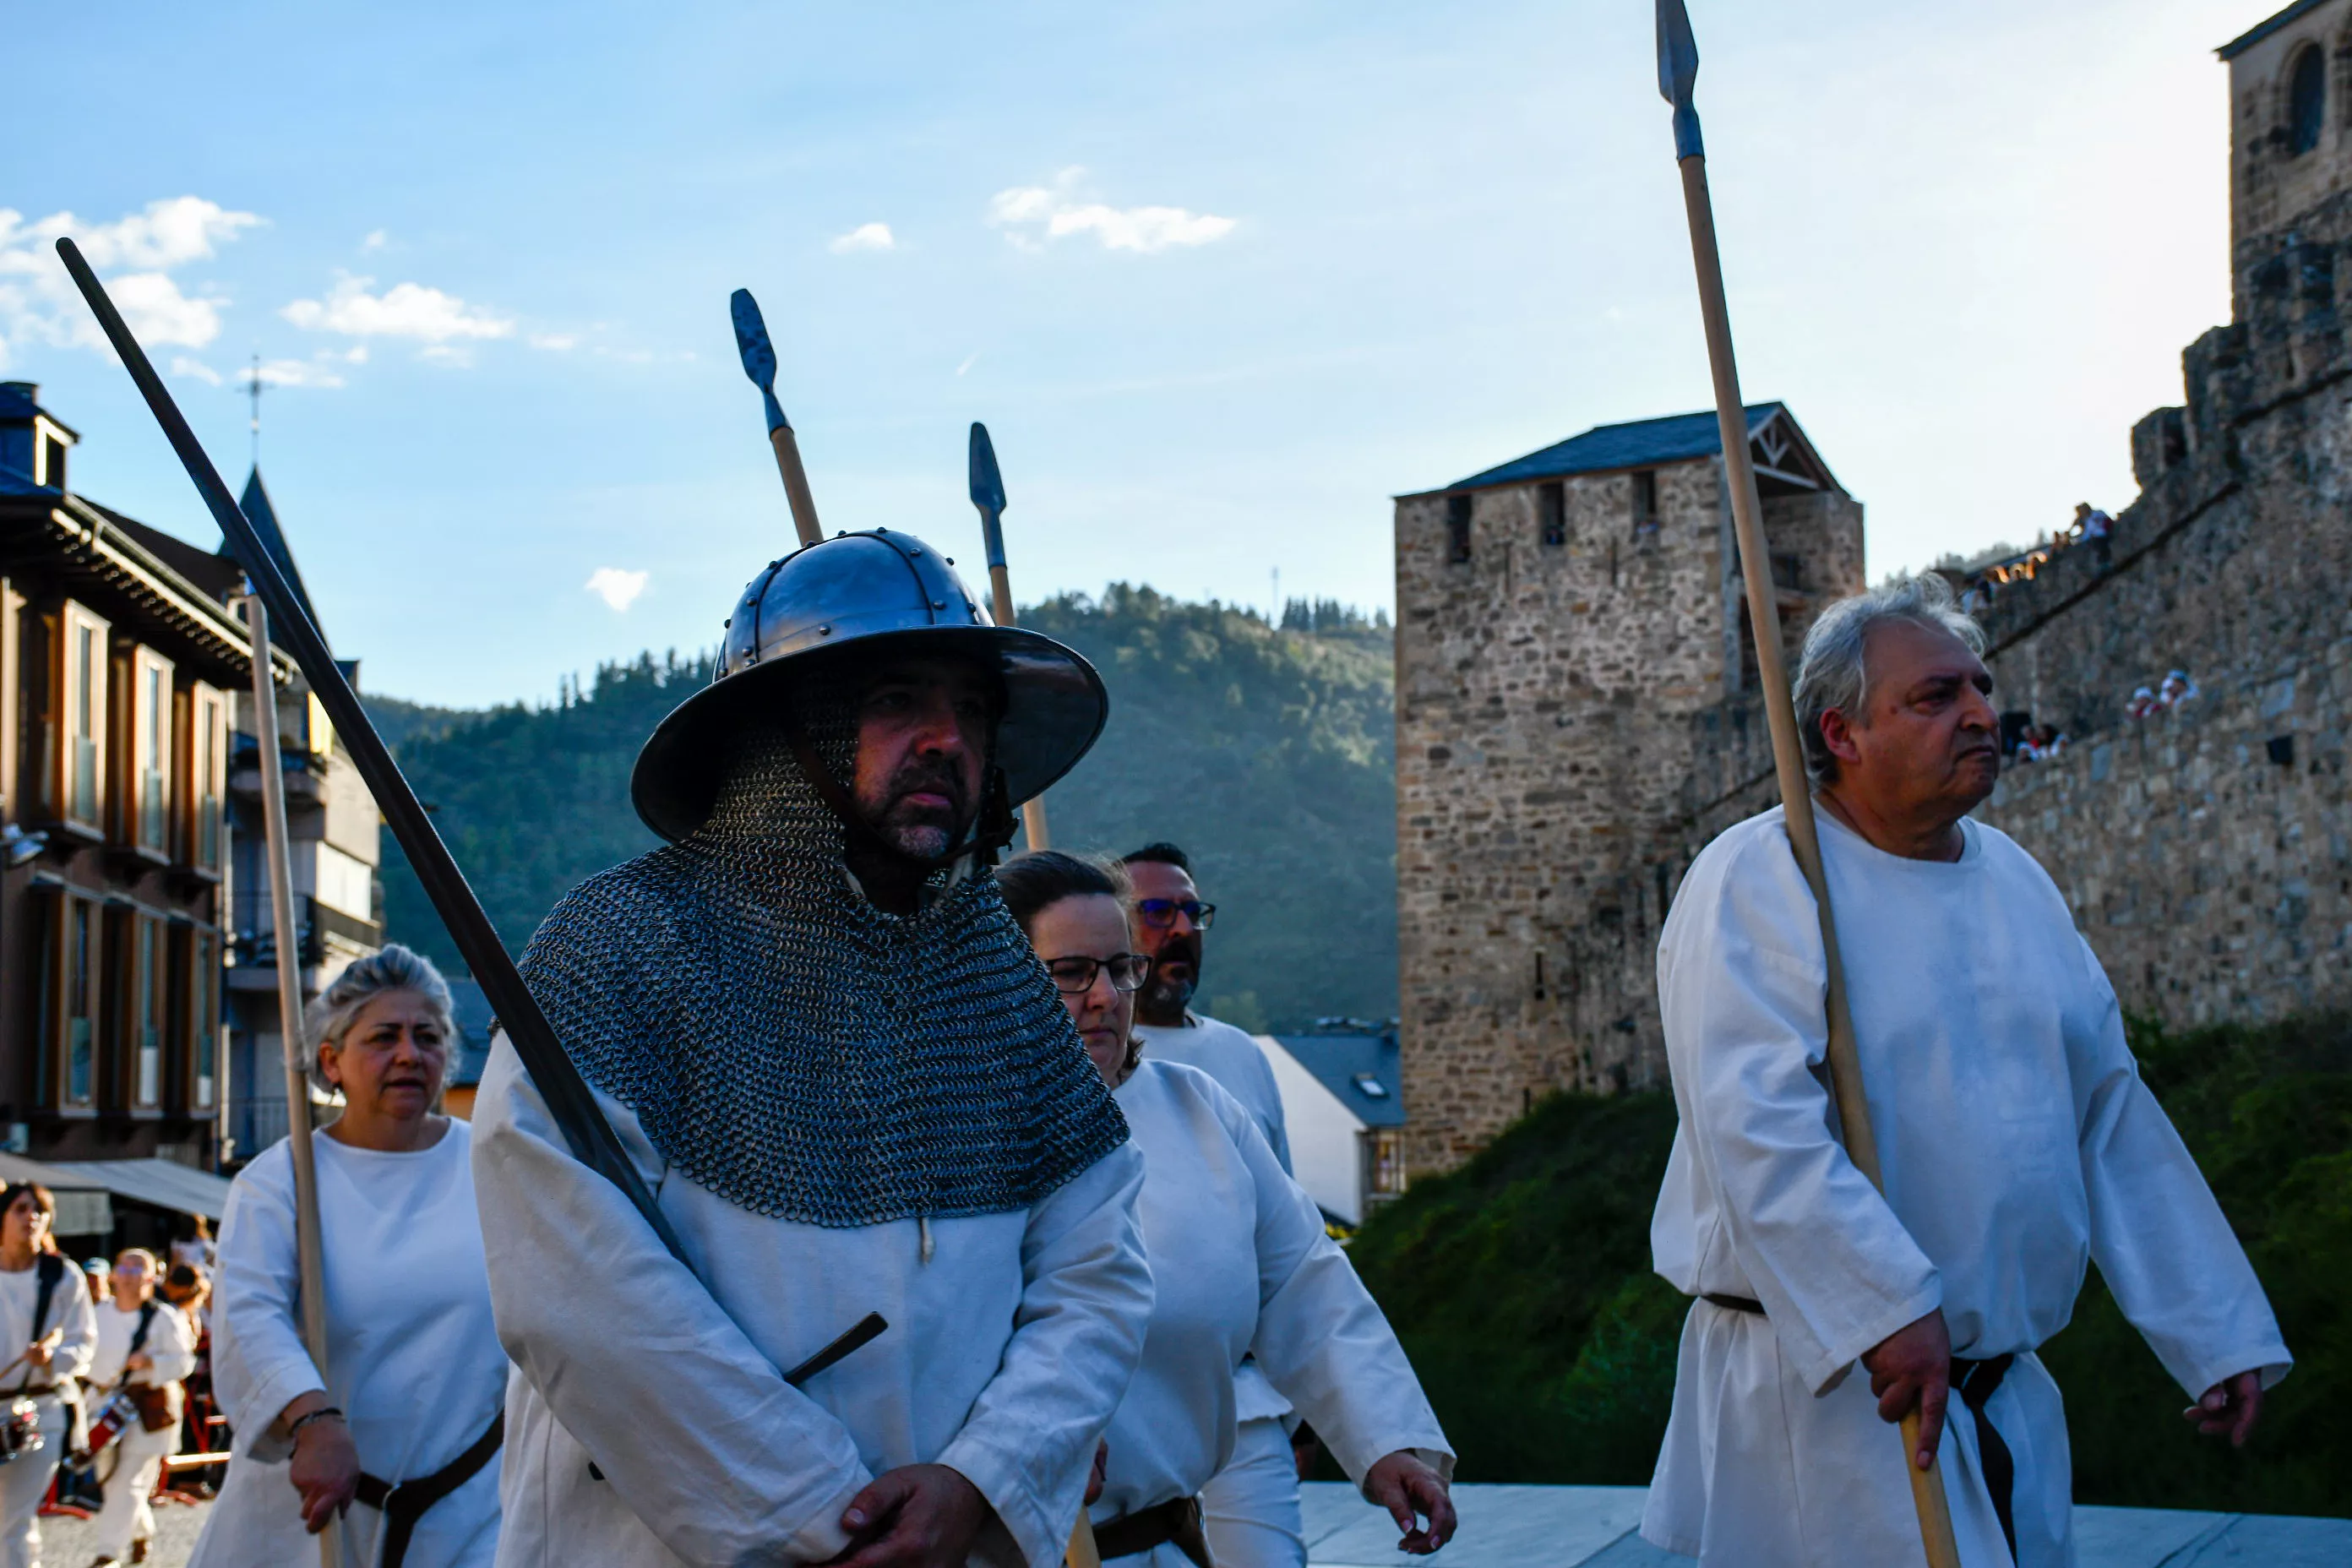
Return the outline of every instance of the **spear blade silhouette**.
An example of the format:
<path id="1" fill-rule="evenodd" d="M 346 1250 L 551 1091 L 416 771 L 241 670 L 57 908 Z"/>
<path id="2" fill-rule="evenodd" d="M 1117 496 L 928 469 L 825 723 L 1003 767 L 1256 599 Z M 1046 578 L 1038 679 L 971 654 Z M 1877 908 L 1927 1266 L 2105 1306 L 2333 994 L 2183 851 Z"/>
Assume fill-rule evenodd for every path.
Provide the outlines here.
<path id="1" fill-rule="evenodd" d="M 1734 353 L 1699 120 L 1693 95 L 1698 63 L 1697 50 L 1684 0 L 1656 0 L 1656 33 L 1660 92 L 1672 105 L 1676 161 L 1680 168 L 1746 597 L 1785 818 L 1792 850 L 1815 900 L 1827 963 L 1827 1061 L 1845 1146 L 1852 1163 L 1877 1188 L 1884 1189 L 1880 1160 L 1870 1120 L 1801 741 L 1778 630 L 1779 619 Z M 1916 1407 L 1900 1423 L 1905 1460 L 1929 1568 L 1961 1568 L 1939 1464 L 1916 1465 L 1921 1416 Z"/>
<path id="2" fill-rule="evenodd" d="M 992 617 L 1001 626 L 1013 626 L 1013 608 L 1002 527 L 1002 513 L 1007 502 L 999 465 L 985 425 L 976 421 L 971 426 L 968 458 L 969 495 L 981 516 L 986 561 L 991 584 Z M 1044 804 L 1041 797 L 1023 803 L 1021 809 L 1027 848 L 1034 850 L 1050 847 Z"/>

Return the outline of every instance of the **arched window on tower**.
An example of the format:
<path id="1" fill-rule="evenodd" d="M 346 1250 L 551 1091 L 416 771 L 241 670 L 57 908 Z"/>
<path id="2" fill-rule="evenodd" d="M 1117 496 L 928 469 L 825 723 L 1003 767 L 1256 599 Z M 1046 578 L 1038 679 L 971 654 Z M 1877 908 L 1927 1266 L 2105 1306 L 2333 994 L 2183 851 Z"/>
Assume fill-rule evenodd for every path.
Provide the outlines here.
<path id="1" fill-rule="evenodd" d="M 2324 51 L 2315 45 L 2305 47 L 2295 58 L 2290 75 L 2287 123 L 2288 149 L 2291 156 L 2301 156 L 2317 148 L 2325 122 L 2326 73 Z"/>

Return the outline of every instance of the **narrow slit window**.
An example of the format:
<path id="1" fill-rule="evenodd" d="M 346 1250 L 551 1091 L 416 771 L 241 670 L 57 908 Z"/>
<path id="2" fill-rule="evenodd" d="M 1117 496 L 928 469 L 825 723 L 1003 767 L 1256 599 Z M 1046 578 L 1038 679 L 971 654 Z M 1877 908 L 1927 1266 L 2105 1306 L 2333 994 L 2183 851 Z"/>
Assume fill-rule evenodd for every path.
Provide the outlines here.
<path id="1" fill-rule="evenodd" d="M 1553 481 L 1538 486 L 1538 508 L 1540 541 L 1543 545 L 1552 547 L 1564 546 L 1567 539 L 1564 482 Z"/>
<path id="2" fill-rule="evenodd" d="M 1455 494 L 1446 497 L 1447 559 L 1449 563 L 1467 563 L 1471 558 L 1472 497 L 1467 494 Z"/>
<path id="3" fill-rule="evenodd" d="M 1637 537 L 1645 537 L 1656 533 L 1660 525 L 1657 479 L 1655 469 L 1635 470 L 1630 477 L 1630 508 L 1633 529 Z"/>
<path id="4" fill-rule="evenodd" d="M 2317 46 L 2308 46 L 2297 56 L 2292 68 L 2289 91 L 2288 147 L 2291 156 L 2302 156 L 2317 149 L 2326 120 L 2326 72 L 2324 53 Z"/>

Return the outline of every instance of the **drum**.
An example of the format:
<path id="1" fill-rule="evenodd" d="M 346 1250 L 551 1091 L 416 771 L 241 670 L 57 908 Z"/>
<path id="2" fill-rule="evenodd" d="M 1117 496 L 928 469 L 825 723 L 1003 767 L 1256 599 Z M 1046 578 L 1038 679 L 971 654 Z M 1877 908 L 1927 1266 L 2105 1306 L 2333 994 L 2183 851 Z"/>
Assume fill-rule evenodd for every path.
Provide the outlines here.
<path id="1" fill-rule="evenodd" d="M 9 1402 L 0 1413 L 0 1464 L 5 1464 L 23 1455 L 42 1449 L 46 1444 L 40 1429 L 40 1409 L 33 1398 L 19 1396 Z"/>
<path id="2" fill-rule="evenodd" d="M 137 1406 L 128 1388 L 119 1388 L 105 1399 L 93 1415 L 88 1427 L 87 1456 L 93 1458 L 113 1442 L 128 1426 L 138 1418 Z"/>

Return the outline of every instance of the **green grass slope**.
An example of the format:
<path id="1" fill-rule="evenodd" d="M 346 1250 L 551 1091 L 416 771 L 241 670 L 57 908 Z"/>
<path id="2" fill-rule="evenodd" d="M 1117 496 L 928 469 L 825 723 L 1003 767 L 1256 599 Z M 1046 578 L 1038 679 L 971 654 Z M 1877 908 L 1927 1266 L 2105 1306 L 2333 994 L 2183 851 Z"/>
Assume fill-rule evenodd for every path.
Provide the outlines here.
<path id="1" fill-rule="evenodd" d="M 1294 1025 L 1324 1014 L 1388 1016 L 1396 1006 L 1393 743 L 1390 634 L 1331 606 L 1295 606 L 1288 630 L 1218 605 L 1189 604 L 1122 584 L 1096 598 L 1066 595 L 1026 611 L 1024 622 L 1076 647 L 1102 669 L 1113 703 L 1102 741 L 1047 802 L 1058 847 L 1120 852 L 1159 837 L 1181 842 L 1195 856 L 1205 895 L 1221 908 L 1204 966 L 1205 1007 L 1248 1027 Z M 599 669 L 593 680 L 552 707 L 513 706 L 465 715 L 372 699 L 399 726 L 398 758 L 509 949 L 518 952 L 555 900 L 583 877 L 653 847 L 627 802 L 627 773 L 642 740 L 670 708 L 709 678 L 707 661 L 647 657 Z M 383 877 L 388 932 L 450 964 L 457 957 L 397 847 L 387 841 Z"/>
<path id="2" fill-rule="evenodd" d="M 1664 1430 L 1685 1303 L 1648 1272 L 1646 1224 L 1675 1125 L 1671 1099 L 1659 1093 L 1602 1099 L 1564 1096 L 1543 1104 L 1460 1172 L 1420 1183 L 1359 1232 L 1353 1260 L 1405 1341 L 1470 1480 L 1601 1484 L 1646 1482 Z M 2068 1406 L 2080 1502 L 2312 1514 L 2352 1513 L 2352 1425 L 2342 1413 L 2352 1394 L 2352 1021 L 2338 1017 L 2172 1036 L 2148 1027 L 2134 1031 L 2145 1074 L 2200 1162 L 2272 1299 L 2298 1365 L 2273 1393 L 2256 1441 L 2241 1453 L 2197 1437 L 2177 1415 L 2185 1401 L 2094 1274 L 2070 1326 L 2043 1349 Z"/>

